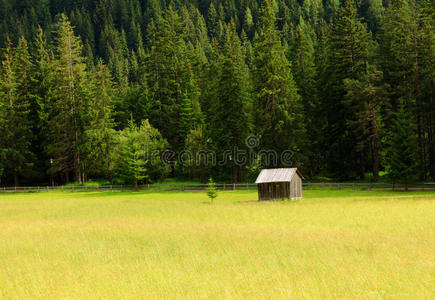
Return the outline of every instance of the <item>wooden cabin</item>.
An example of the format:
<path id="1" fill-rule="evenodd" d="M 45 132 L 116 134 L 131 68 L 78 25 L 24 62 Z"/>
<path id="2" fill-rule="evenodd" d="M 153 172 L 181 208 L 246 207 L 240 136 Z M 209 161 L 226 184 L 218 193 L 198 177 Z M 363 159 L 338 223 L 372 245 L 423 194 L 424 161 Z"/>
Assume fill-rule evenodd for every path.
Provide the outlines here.
<path id="1" fill-rule="evenodd" d="M 259 201 L 269 200 L 300 199 L 302 198 L 302 181 L 304 178 L 297 168 L 280 168 L 276 169 L 263 169 L 260 173 L 255 183 L 257 184 L 258 188 L 258 195 Z"/>

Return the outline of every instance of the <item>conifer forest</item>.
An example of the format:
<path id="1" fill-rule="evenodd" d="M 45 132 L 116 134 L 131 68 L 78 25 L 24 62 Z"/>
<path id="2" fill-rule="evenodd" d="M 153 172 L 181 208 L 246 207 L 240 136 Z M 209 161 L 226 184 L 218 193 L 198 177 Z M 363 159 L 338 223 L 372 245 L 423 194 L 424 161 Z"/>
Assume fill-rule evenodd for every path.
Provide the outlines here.
<path id="1" fill-rule="evenodd" d="M 79 183 L 95 180 L 132 184 L 156 182 L 168 178 L 206 181 L 211 177 L 219 182 L 250 182 L 263 167 L 297 166 L 307 179 L 326 178 L 339 181 L 366 180 L 435 181 L 435 50 L 435 2 L 429 0 L 99 0 L 0 0 L 0 186 Z M 270 153 L 292 156 L 285 160 L 267 159 Z M 215 161 L 210 161 L 209 153 L 215 155 Z"/>

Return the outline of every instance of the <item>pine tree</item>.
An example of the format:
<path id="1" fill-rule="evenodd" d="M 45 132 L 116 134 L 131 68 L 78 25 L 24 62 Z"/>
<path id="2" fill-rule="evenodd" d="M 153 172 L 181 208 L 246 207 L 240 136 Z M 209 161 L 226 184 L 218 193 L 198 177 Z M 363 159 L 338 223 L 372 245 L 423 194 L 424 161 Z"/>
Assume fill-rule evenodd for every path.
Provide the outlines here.
<path id="1" fill-rule="evenodd" d="M 294 78 L 299 90 L 304 108 L 304 121 L 306 125 L 307 137 L 307 143 L 304 147 L 303 150 L 307 157 L 307 164 L 306 168 L 311 178 L 321 168 L 324 149 L 322 148 L 319 137 L 321 135 L 323 124 L 323 118 L 320 109 L 320 105 L 318 97 L 317 84 L 317 70 L 315 64 L 315 58 L 314 43 L 311 37 L 311 27 L 301 18 L 299 24 L 296 29 L 294 44 L 294 49 L 292 55 L 294 57 L 293 62 Z"/>
<path id="2" fill-rule="evenodd" d="M 266 0 L 264 5 L 261 10 L 259 29 L 259 33 L 254 43 L 253 77 L 255 101 L 254 104 L 255 109 L 256 129 L 257 133 L 261 138 L 261 146 L 267 150 L 275 150 L 281 152 L 288 150 L 299 151 L 304 136 L 303 109 L 300 97 L 297 92 L 290 65 L 284 53 L 284 48 L 281 43 L 279 32 L 276 28 L 275 21 L 276 23 L 275 11 L 271 0 Z"/>
<path id="3" fill-rule="evenodd" d="M 252 13 L 249 7 L 246 7 L 246 11 L 245 11 L 243 27 L 244 30 L 249 37 L 252 37 L 253 33 L 254 24 L 253 19 Z"/>
<path id="4" fill-rule="evenodd" d="M 227 26 L 226 41 L 221 53 L 218 58 L 213 91 L 209 100 L 211 104 L 210 112 L 210 132 L 213 142 L 215 150 L 218 154 L 222 155 L 224 151 L 242 149 L 245 147 L 244 142 L 251 129 L 250 110 L 251 110 L 250 89 L 251 89 L 250 82 L 249 71 L 245 63 L 245 58 L 243 49 L 239 38 L 236 32 L 235 24 L 233 21 Z M 234 157 L 225 167 L 232 170 L 233 183 L 237 183 L 240 171 L 237 163 Z"/>
<path id="5" fill-rule="evenodd" d="M 210 178 L 208 183 L 207 190 L 207 195 L 210 199 L 211 203 L 213 203 L 215 198 L 217 197 L 218 193 L 214 182 L 212 178 Z"/>
<path id="6" fill-rule="evenodd" d="M 193 126 L 192 120 L 193 116 L 193 113 L 192 104 L 188 94 L 185 93 L 182 98 L 181 104 L 180 107 L 180 120 L 178 130 L 179 138 L 181 142 L 180 143 L 180 148 L 183 149 L 185 145 L 184 142 L 188 134 L 192 128 Z"/>
<path id="7" fill-rule="evenodd" d="M 216 38 L 218 37 L 218 33 L 219 19 L 216 9 L 212 1 L 208 9 L 207 18 L 207 23 L 210 37 L 212 38 Z"/>
<path id="8" fill-rule="evenodd" d="M 401 105 L 396 115 L 393 125 L 392 136 L 390 141 L 390 145 L 388 153 L 388 158 L 389 174 L 393 179 L 403 181 L 405 186 L 405 190 L 408 191 L 408 181 L 412 178 L 416 168 L 416 150 L 417 142 L 413 130 L 410 117 L 403 105 Z"/>
<path id="9" fill-rule="evenodd" d="M 424 149 L 427 154 L 425 156 L 428 171 L 432 179 L 435 180 L 435 89 L 433 88 L 435 85 L 435 35 L 433 34 L 435 26 L 435 10 L 432 1 L 424 0 L 421 6 L 419 21 L 419 39 L 418 43 L 419 63 L 419 71 L 421 74 L 419 84 L 419 88 L 420 92 L 419 97 L 420 109 L 422 116 L 422 128 L 424 140 L 424 145 L 428 150 Z"/>
<path id="10" fill-rule="evenodd" d="M 431 21 L 427 22 L 420 22 L 424 19 L 420 10 L 419 4 L 412 0 L 398 0 L 392 2 L 388 7 L 382 21 L 381 32 L 380 36 L 381 42 L 381 61 L 386 81 L 392 88 L 391 101 L 394 109 L 402 100 L 411 112 L 411 116 L 416 124 L 416 131 L 418 143 L 419 176 L 420 180 L 424 180 L 427 175 L 428 164 L 427 157 L 427 137 L 431 134 L 427 131 L 428 125 L 425 121 L 426 112 L 429 95 L 433 93 L 433 81 L 430 80 L 433 74 L 433 68 L 434 56 L 431 50 L 434 42 L 433 32 L 427 36 L 424 29 L 426 23 L 430 27 Z M 429 86 L 426 85 L 429 79 Z"/>
<path id="11" fill-rule="evenodd" d="M 4 52 L 4 57 L 2 61 L 2 67 L 0 73 L 0 158 L 3 163 L 0 162 L 0 169 L 7 174 L 11 175 L 14 181 L 15 186 L 19 186 L 19 177 L 27 166 L 33 159 L 33 154 L 30 149 L 31 143 L 33 139 L 33 135 L 29 118 L 29 108 L 31 95 L 30 86 L 30 77 L 31 63 L 26 40 L 22 37 L 17 48 L 13 48 L 9 40 L 8 45 Z"/>
<path id="12" fill-rule="evenodd" d="M 87 115 L 90 95 L 89 82 L 83 57 L 81 56 L 82 50 L 82 45 L 79 38 L 74 35 L 73 30 L 65 15 L 62 15 L 57 25 L 58 29 L 55 44 L 56 55 L 52 63 L 53 73 L 50 95 L 46 105 L 47 121 L 47 134 L 48 142 L 46 148 L 46 152 L 49 157 L 54 159 L 54 167 L 56 172 L 63 172 L 67 181 L 69 180 L 69 172 L 73 171 L 75 180 L 80 183 L 82 182 L 84 177 L 82 161 L 84 154 L 85 137 L 84 132 L 88 126 L 89 122 Z"/>
<path id="13" fill-rule="evenodd" d="M 41 27 L 39 27 L 34 41 L 35 49 L 33 57 L 34 61 L 32 72 L 32 80 L 31 85 L 33 97 L 30 107 L 30 117 L 32 121 L 35 138 L 33 146 L 34 152 L 38 158 L 35 162 L 35 169 L 41 173 L 39 180 L 43 179 L 44 175 L 51 173 L 50 166 L 50 157 L 47 156 L 46 149 L 48 141 L 48 126 L 47 126 L 49 107 L 49 99 L 52 89 L 52 83 L 55 82 L 55 78 L 53 68 L 53 54 L 46 41 L 46 36 Z"/>
<path id="14" fill-rule="evenodd" d="M 352 107 L 344 104 L 346 92 L 343 83 L 344 79 L 357 80 L 366 73 L 369 56 L 370 36 L 366 29 L 366 27 L 357 16 L 357 11 L 353 1 L 348 0 L 344 6 L 340 8 L 336 17 L 331 25 L 330 32 L 328 38 L 328 53 L 326 70 L 323 71 L 324 81 L 322 92 L 324 100 L 323 109 L 327 116 L 327 127 L 325 133 L 329 147 L 329 157 L 330 169 L 334 175 L 343 179 L 347 179 L 356 175 L 351 172 L 356 169 L 362 179 L 365 175 L 365 151 L 357 148 L 355 132 L 349 130 L 347 122 L 354 119 L 358 111 Z"/>
<path id="15" fill-rule="evenodd" d="M 194 110 L 199 107 L 199 93 L 198 84 L 193 76 L 193 72 L 192 67 L 189 61 L 188 49 L 184 40 L 185 32 L 183 28 L 183 24 L 177 12 L 170 6 L 165 13 L 164 17 L 159 20 L 157 28 L 152 22 L 149 28 L 149 38 L 151 46 L 150 54 L 147 61 L 148 79 L 148 85 L 150 89 L 151 100 L 155 107 L 155 114 L 151 119 L 152 123 L 156 125 L 162 133 L 168 140 L 173 149 L 180 150 L 182 147 L 186 136 L 180 136 L 179 132 L 174 128 L 179 128 L 180 122 L 180 111 L 183 98 L 188 94 L 192 107 L 193 113 L 201 113 Z M 194 121 L 192 126 L 195 126 Z M 188 131 L 184 133 L 187 135 Z"/>
<path id="16" fill-rule="evenodd" d="M 352 109 L 357 111 L 352 119 L 347 120 L 348 128 L 355 133 L 358 151 L 367 148 L 370 152 L 370 159 L 372 163 L 372 171 L 375 180 L 378 180 L 381 159 L 380 154 L 380 149 L 383 132 L 383 122 L 381 112 L 386 110 L 388 106 L 386 102 L 388 87 L 382 83 L 382 72 L 378 71 L 375 67 L 369 66 L 366 74 L 362 75 L 359 80 L 349 79 L 344 79 L 344 86 L 347 92 L 344 103 Z"/>
<path id="17" fill-rule="evenodd" d="M 87 113 L 90 121 L 87 130 L 85 131 L 86 137 L 86 143 L 85 148 L 87 153 L 86 162 L 86 167 L 87 173 L 109 179 L 112 183 L 114 175 L 113 151 L 116 144 L 116 134 L 114 130 L 115 124 L 113 118 L 113 107 L 114 85 L 107 67 L 99 60 L 95 74 L 92 74 L 93 78 L 92 85 L 92 99 L 94 99 L 90 105 Z"/>
<path id="18" fill-rule="evenodd" d="M 138 190 L 138 182 L 144 179 L 148 178 L 146 165 L 148 162 L 146 159 L 146 155 L 141 138 L 140 130 L 135 124 L 131 119 L 128 128 L 122 133 L 120 138 L 122 167 L 123 167 L 125 176 L 129 180 L 133 182 L 136 193 Z"/>
<path id="19" fill-rule="evenodd" d="M 391 86 L 392 92 L 391 97 L 394 107 L 397 107 L 401 97 L 406 105 L 409 109 L 415 100 L 414 92 L 415 64 L 415 55 L 413 42 L 413 32 L 417 29 L 408 0 L 397 0 L 391 2 L 386 11 L 382 20 L 381 31 L 379 35 L 381 41 L 380 45 L 381 61 L 386 82 Z"/>
<path id="20" fill-rule="evenodd" d="M 190 131 L 186 138 L 185 145 L 185 151 L 191 155 L 190 161 L 185 161 L 184 167 L 187 169 L 189 178 L 200 178 L 201 182 L 206 182 L 206 170 L 207 166 L 210 161 L 208 161 L 207 153 L 208 143 L 207 138 L 205 135 L 203 127 L 198 126 Z"/>

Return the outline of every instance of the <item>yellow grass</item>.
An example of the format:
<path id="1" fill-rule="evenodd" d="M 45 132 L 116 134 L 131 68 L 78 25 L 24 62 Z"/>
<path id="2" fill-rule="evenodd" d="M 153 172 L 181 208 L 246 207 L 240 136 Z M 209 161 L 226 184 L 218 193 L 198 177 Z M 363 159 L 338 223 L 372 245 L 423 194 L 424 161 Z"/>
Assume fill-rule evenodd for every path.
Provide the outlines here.
<path id="1" fill-rule="evenodd" d="M 255 191 L 242 192 L 221 192 L 213 205 L 208 204 L 205 193 L 97 193 L 87 194 L 53 193 L 0 195 L 0 299 L 271 299 L 435 299 L 435 193 L 306 191 L 304 200 L 291 202 L 257 203 Z"/>

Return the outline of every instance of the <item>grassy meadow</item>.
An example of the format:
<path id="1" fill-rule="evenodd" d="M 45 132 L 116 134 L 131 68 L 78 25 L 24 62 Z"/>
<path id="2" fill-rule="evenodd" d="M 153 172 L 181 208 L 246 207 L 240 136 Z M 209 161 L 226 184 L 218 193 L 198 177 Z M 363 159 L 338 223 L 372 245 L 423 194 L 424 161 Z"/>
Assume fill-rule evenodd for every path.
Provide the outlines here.
<path id="1" fill-rule="evenodd" d="M 54 193 L 0 194 L 0 299 L 348 299 L 435 299 L 435 192 L 311 191 L 305 191 L 303 200 L 286 202 L 256 202 L 256 191 L 221 192 L 214 204 L 209 204 L 205 193 L 172 192 L 152 193 Z"/>

